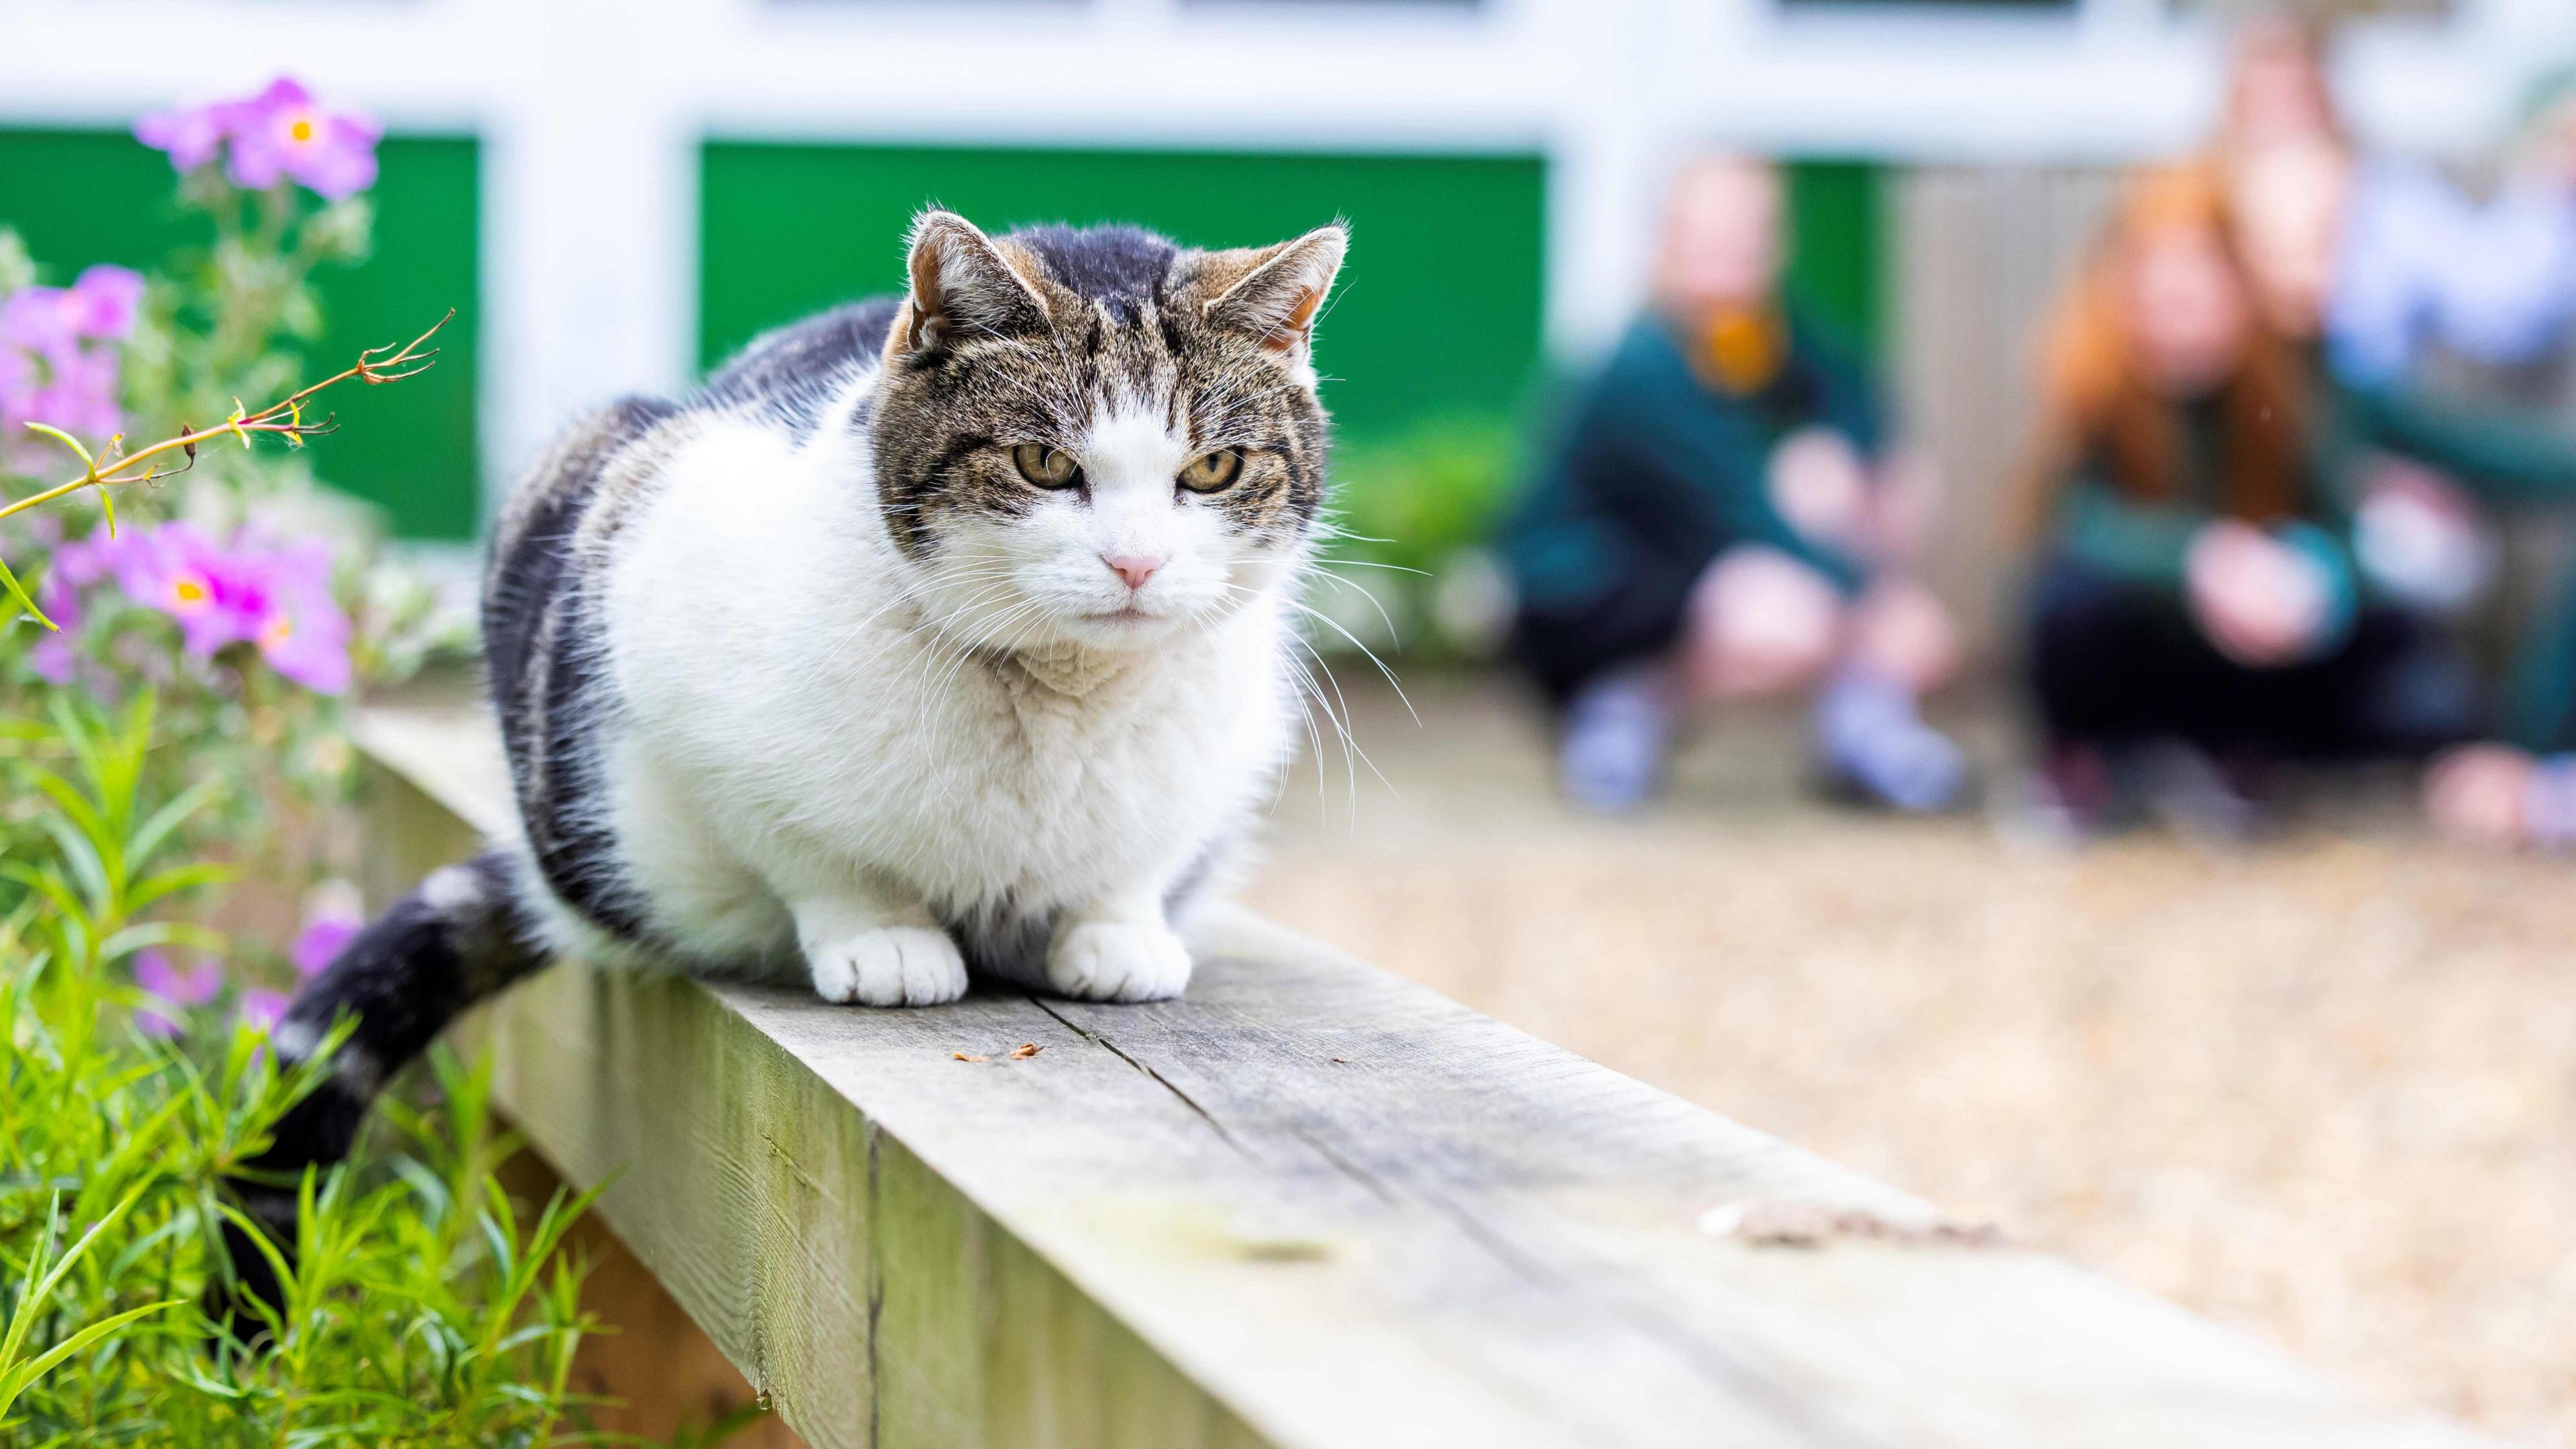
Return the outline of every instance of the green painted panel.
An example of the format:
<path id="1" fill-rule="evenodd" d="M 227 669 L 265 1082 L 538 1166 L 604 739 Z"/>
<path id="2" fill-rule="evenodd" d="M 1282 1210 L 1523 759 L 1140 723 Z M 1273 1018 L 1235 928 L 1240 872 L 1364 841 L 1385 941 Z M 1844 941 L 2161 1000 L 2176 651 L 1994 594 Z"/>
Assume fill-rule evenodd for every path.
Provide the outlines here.
<path id="1" fill-rule="evenodd" d="M 1327 378 L 1324 396 L 1347 437 L 1385 436 L 1427 416 L 1466 411 L 1502 414 L 1519 406 L 1540 354 L 1545 170 L 1538 157 L 825 146 L 711 142 L 704 150 L 701 357 L 711 365 L 761 330 L 848 298 L 897 290 L 902 280 L 902 238 L 913 213 L 934 199 L 993 231 L 1029 223 L 1131 221 L 1199 246 L 1266 245 L 1340 216 L 1353 228 L 1352 250 L 1336 300 L 1319 326 L 1318 365 Z"/>
<path id="2" fill-rule="evenodd" d="M 459 316 L 440 337 L 444 350 L 435 370 L 397 387 L 337 389 L 329 401 L 344 430 L 313 448 L 312 460 L 323 479 L 385 507 L 392 528 L 406 537 L 460 539 L 475 534 L 479 504 L 475 401 L 478 227 L 477 143 L 467 138 L 395 137 L 382 143 L 373 258 L 358 267 L 325 269 L 317 278 L 326 329 L 304 352 L 312 374 L 340 370 L 364 347 L 409 339 L 453 305 Z M 167 159 L 118 131 L 0 130 L 0 226 L 18 230 L 51 281 L 67 281 L 81 266 L 102 261 L 147 269 L 177 247 L 201 245 L 209 236 L 199 219 L 178 211 Z"/>
<path id="3" fill-rule="evenodd" d="M 1885 168 L 1874 163 L 1837 160 L 1804 160 L 1788 166 L 1789 200 L 1793 246 L 1787 286 L 1793 294 L 1866 356 L 1885 360 L 1890 354 L 1887 334 Z"/>

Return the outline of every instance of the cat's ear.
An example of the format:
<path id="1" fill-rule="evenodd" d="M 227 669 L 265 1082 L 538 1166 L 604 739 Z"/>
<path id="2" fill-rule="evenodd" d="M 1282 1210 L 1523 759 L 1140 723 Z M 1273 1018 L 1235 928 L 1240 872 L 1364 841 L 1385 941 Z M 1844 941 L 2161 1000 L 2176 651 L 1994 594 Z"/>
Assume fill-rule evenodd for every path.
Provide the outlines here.
<path id="1" fill-rule="evenodd" d="M 914 222 L 908 245 L 908 294 L 894 321 L 887 349 L 889 356 L 936 348 L 958 336 L 986 332 L 1015 336 L 1044 329 L 1049 319 L 1043 299 L 988 236 L 955 212 L 927 209 Z"/>
<path id="2" fill-rule="evenodd" d="M 1207 268 L 1222 289 L 1206 305 L 1205 314 L 1210 324 L 1248 333 L 1275 351 L 1302 353 L 1309 345 L 1314 321 L 1334 282 L 1347 251 L 1348 237 L 1345 227 L 1336 222 L 1272 247 L 1212 254 Z"/>

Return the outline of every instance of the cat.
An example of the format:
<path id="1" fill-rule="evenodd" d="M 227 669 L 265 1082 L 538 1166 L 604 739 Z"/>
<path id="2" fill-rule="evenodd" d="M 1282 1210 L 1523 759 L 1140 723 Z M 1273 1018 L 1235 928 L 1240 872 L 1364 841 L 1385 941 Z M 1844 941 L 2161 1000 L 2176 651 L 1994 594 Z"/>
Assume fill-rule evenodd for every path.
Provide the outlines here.
<path id="1" fill-rule="evenodd" d="M 1320 525 L 1328 428 L 1311 356 L 1312 330 L 1348 248 L 1338 222 L 1270 247 L 1198 251 L 1132 227 L 1036 228 L 991 238 L 960 216 L 931 209 L 910 230 L 905 293 L 842 307 L 758 339 L 687 399 L 624 398 L 574 423 L 508 502 L 491 546 L 482 608 L 491 692 L 508 751 L 519 837 L 433 874 L 361 932 L 288 1008 L 270 1040 L 289 1063 L 313 1055 L 341 1017 L 355 1018 L 321 1088 L 291 1111 L 240 1191 L 253 1216 L 291 1243 L 293 1175 L 343 1156 L 379 1085 L 466 1007 L 564 954 L 694 974 L 804 980 L 826 1002 L 920 1007 L 957 999 L 974 971 L 1073 998 L 1140 1002 L 1179 995 L 1193 964 L 1174 923 L 1216 886 L 1294 749 L 1294 599 Z M 266 1268 L 244 1240 L 232 1255 L 254 1281 Z"/>

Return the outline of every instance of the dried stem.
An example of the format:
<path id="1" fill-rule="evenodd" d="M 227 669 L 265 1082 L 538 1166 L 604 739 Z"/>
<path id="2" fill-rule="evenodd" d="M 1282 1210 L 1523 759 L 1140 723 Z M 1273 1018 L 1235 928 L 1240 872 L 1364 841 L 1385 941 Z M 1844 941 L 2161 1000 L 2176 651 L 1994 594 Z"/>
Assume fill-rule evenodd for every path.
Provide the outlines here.
<path id="1" fill-rule="evenodd" d="M 453 309 L 407 345 L 366 349 L 351 368 L 300 390 L 253 414 L 237 401 L 233 415 L 214 427 L 188 430 L 132 454 L 120 454 L 112 439 L 107 459 L 96 459 L 75 439 L 55 429 L 30 422 L 29 427 L 66 443 L 86 464 L 83 476 L 0 507 L 0 519 L 87 488 L 150 482 L 182 472 L 194 464 L 197 444 L 231 435 L 248 448 L 252 433 L 281 435 L 291 447 L 301 447 L 305 439 L 334 432 L 336 414 L 314 424 L 304 421 L 302 404 L 320 392 L 354 378 L 373 386 L 408 379 L 431 367 L 440 350 L 423 346 L 456 315 Z M 172 468 L 155 467 L 150 460 L 175 452 L 184 453 L 187 462 Z"/>

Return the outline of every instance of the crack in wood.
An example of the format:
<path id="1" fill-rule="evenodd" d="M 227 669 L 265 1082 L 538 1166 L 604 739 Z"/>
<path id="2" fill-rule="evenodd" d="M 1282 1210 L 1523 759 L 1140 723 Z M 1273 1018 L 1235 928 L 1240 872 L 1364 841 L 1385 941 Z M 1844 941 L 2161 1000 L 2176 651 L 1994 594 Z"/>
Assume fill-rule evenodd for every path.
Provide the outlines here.
<path id="1" fill-rule="evenodd" d="M 1201 1104 L 1152 1066 L 1122 1049 L 1104 1035 L 1090 1031 L 1070 1020 L 1048 1003 L 1033 996 L 1028 999 L 1041 1010 L 1085 1040 L 1102 1047 L 1156 1083 L 1203 1121 L 1231 1148 L 1249 1158 L 1257 1155 Z"/>
<path id="2" fill-rule="evenodd" d="M 817 1179 L 806 1172 L 774 1134 L 764 1130 L 760 1134 L 774 1161 L 783 1168 L 800 1184 L 824 1202 L 838 1205 L 838 1199 Z"/>

